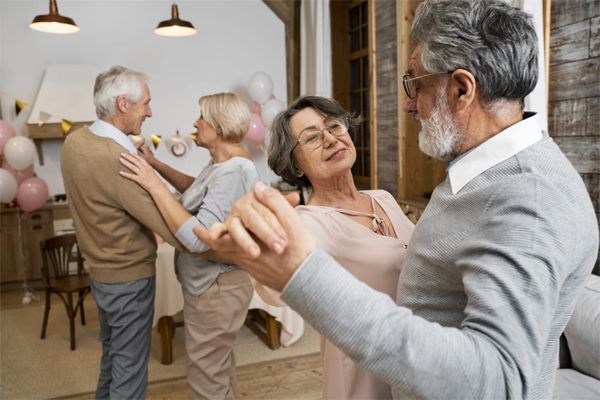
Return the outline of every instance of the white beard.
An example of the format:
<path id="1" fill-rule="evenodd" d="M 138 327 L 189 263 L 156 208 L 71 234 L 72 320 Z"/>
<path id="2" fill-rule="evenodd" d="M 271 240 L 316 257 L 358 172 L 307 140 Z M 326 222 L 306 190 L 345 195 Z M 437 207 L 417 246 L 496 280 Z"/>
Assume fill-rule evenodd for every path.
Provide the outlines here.
<path id="1" fill-rule="evenodd" d="M 426 154 L 437 159 L 448 161 L 453 159 L 458 156 L 459 150 L 463 140 L 463 135 L 452 116 L 447 101 L 447 87 L 443 86 L 437 90 L 437 97 L 435 106 L 428 118 L 419 118 L 421 125 L 421 129 L 419 133 L 419 148 Z"/>

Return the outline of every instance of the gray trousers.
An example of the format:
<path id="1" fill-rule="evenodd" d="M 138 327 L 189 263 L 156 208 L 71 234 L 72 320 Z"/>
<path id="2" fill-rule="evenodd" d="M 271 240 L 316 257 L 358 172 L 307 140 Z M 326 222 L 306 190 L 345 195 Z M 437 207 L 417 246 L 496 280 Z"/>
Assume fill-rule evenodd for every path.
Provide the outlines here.
<path id="1" fill-rule="evenodd" d="M 155 287 L 155 277 L 123 283 L 107 284 L 98 282 L 91 279 L 91 287 L 98 309 L 98 315 L 100 326 L 99 338 L 102 343 L 102 355 L 99 379 L 96 392 L 96 399 L 125 399 L 132 400 L 144 398 L 147 390 L 148 371 L 148 362 L 151 345 L 151 335 L 154 309 Z"/>

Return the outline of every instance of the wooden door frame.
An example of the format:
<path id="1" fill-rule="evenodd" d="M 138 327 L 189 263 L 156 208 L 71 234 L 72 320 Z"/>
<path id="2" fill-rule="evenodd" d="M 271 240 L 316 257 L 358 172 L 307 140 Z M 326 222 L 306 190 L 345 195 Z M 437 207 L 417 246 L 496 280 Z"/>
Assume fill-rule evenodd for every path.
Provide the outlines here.
<path id="1" fill-rule="evenodd" d="M 300 95 L 300 12 L 301 0 L 262 0 L 283 23 L 285 28 L 286 65 L 287 99 L 289 104 Z"/>

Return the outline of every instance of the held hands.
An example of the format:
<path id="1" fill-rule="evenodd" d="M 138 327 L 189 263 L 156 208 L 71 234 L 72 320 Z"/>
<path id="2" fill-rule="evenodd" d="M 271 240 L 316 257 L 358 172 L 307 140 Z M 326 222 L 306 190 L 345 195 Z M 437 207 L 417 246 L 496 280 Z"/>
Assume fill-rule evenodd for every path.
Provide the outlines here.
<path id="1" fill-rule="evenodd" d="M 155 172 L 151 165 L 140 155 L 133 154 L 126 152 L 128 153 L 122 153 L 119 162 L 133 172 L 131 173 L 120 171 L 120 175 L 137 183 L 146 190 L 151 193 L 155 190 L 161 189 L 164 185 L 164 184 Z"/>
<path id="2" fill-rule="evenodd" d="M 297 204 L 299 195 L 293 194 L 286 198 L 276 190 L 259 181 L 254 187 L 254 191 L 247 194 L 235 204 L 230 215 L 225 222 L 214 224 L 208 231 L 199 226 L 194 229 L 195 234 L 220 256 L 239 265 L 260 282 L 274 289 L 281 291 L 302 262 L 316 247 L 316 241 L 290 204 Z"/>

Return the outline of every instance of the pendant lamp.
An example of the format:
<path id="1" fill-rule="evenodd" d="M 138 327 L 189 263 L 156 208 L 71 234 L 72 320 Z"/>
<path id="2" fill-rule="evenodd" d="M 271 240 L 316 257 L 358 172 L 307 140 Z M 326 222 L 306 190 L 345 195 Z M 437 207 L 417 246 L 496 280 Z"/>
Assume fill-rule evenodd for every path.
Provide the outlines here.
<path id="1" fill-rule="evenodd" d="M 57 2 L 56 0 L 49 0 L 49 14 L 45 15 L 39 15 L 34 18 L 30 25 L 31 29 L 47 33 L 62 34 L 77 33 L 80 29 L 71 18 L 59 15 L 58 11 Z"/>
<path id="2" fill-rule="evenodd" d="M 171 9 L 172 15 L 170 20 L 166 20 L 159 23 L 154 31 L 158 35 L 171 37 L 175 37 L 190 36 L 196 34 L 196 30 L 190 22 L 179 19 L 178 6 L 173 2 Z"/>

